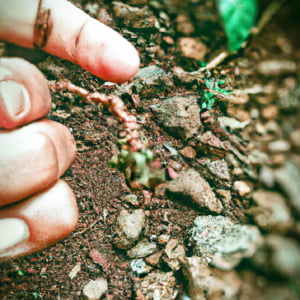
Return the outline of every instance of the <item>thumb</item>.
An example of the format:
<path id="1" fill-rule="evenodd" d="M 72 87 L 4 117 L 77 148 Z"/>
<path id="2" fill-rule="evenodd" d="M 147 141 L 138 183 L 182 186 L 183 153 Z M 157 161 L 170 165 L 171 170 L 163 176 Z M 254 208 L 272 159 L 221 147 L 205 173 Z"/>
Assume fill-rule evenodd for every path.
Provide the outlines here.
<path id="1" fill-rule="evenodd" d="M 8 129 L 16 127 L 42 117 L 46 115 L 50 111 L 51 105 L 51 98 L 45 78 L 37 68 L 23 59 L 15 58 L 0 58 L 0 128 L 3 127 Z"/>

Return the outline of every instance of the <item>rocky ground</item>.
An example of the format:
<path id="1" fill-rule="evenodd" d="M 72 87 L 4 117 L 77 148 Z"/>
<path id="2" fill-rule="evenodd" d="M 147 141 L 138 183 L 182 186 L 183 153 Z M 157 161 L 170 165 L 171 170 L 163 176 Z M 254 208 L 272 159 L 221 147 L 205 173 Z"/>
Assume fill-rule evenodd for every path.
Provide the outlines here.
<path id="1" fill-rule="evenodd" d="M 300 97 L 299 72 L 300 58 L 298 29 L 300 8 L 297 0 L 286 1 L 282 7 L 258 35 L 252 37 L 247 47 L 211 71 L 195 72 L 223 49 L 226 40 L 216 12 L 214 1 L 136 0 L 113 2 L 101 1 L 73 1 L 91 15 L 119 31 L 135 45 L 140 52 L 142 63 L 140 71 L 132 81 L 118 86 L 104 82 L 78 67 L 54 57 L 42 56 L 37 64 L 51 83 L 66 79 L 88 90 L 121 97 L 126 104 L 130 113 L 137 117 L 143 138 L 148 140 L 156 157 L 160 159 L 170 180 L 153 190 L 136 191 L 129 188 L 122 173 L 108 167 L 109 158 L 118 151 L 117 142 L 124 127 L 101 105 L 85 103 L 81 97 L 66 90 L 52 88 L 53 108 L 49 117 L 68 126 L 77 140 L 78 154 L 75 162 L 64 178 L 75 191 L 80 211 L 80 220 L 75 232 L 61 242 L 36 254 L 1 264 L 0 299 L 179 299 L 183 300 L 220 299 L 294 300 L 300 298 L 300 221 L 300 124 L 299 119 Z M 269 1 L 260 1 L 260 14 L 265 10 Z M 14 55 L 15 48 L 5 45 L 6 54 Z"/>

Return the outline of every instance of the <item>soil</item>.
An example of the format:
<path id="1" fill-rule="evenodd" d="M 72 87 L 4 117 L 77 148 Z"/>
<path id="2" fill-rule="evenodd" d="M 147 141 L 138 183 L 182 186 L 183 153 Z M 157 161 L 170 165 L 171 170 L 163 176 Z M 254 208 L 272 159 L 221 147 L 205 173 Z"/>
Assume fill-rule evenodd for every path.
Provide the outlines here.
<path id="1" fill-rule="evenodd" d="M 167 235 L 186 244 L 187 233 L 196 216 L 209 213 L 196 206 L 175 200 L 165 193 L 164 185 L 160 185 L 154 192 L 130 190 L 122 172 L 107 166 L 112 154 L 117 152 L 118 135 L 123 128 L 113 115 L 100 105 L 84 102 L 81 97 L 64 90 L 52 89 L 53 107 L 49 118 L 64 124 L 72 131 L 77 142 L 78 154 L 74 163 L 63 177 L 73 189 L 77 198 L 80 214 L 79 222 L 75 231 L 62 241 L 38 253 L 1 264 L 1 270 L 0 299 L 84 299 L 83 288 L 90 280 L 102 277 L 108 280 L 108 290 L 103 299 L 137 299 L 134 284 L 138 277 L 130 267 L 131 260 L 126 253 L 113 245 L 116 220 L 122 209 L 132 210 L 142 207 L 147 219 L 147 225 L 141 237 L 148 240 L 161 234 L 161 228 L 167 227 Z M 159 123 L 150 106 L 164 99 L 179 95 L 199 94 L 199 82 L 186 75 L 200 68 L 200 61 L 209 61 L 224 48 L 225 38 L 212 1 L 122 1 L 142 10 L 142 14 L 121 13 L 108 1 L 75 0 L 76 5 L 120 32 L 136 46 L 141 56 L 141 67 L 156 65 L 168 75 L 158 83 L 153 84 L 149 78 L 145 80 L 140 88 L 132 88 L 128 83 L 117 87 L 107 84 L 77 66 L 57 58 L 45 55 L 36 63 L 50 82 L 65 79 L 92 92 L 96 91 L 121 96 L 131 113 L 138 117 L 142 126 L 142 131 L 152 145 L 155 156 L 160 158 L 163 166 L 169 166 L 178 173 L 189 167 L 197 167 L 203 158 L 224 157 L 227 152 L 217 147 L 197 148 L 193 140 L 186 140 L 169 131 Z M 258 149 L 265 152 L 271 162 L 268 166 L 272 169 L 279 166 L 292 157 L 296 165 L 300 167 L 299 147 L 291 142 L 290 132 L 299 129 L 299 103 L 291 109 L 280 106 L 277 91 L 289 94 L 299 83 L 300 46 L 299 33 L 299 2 L 290 0 L 285 3 L 258 35 L 253 36 L 244 50 L 226 60 L 205 77 L 227 80 L 231 88 L 248 91 L 259 86 L 270 93 L 248 93 L 247 101 L 217 100 L 209 112 L 212 119 L 221 116 L 233 117 L 242 122 L 250 119 L 251 123 L 244 131 L 229 136 L 235 136 L 238 144 L 251 150 Z M 249 299 L 254 296 L 258 299 L 299 299 L 299 278 L 277 276 L 256 268 L 251 263 L 243 262 L 236 270 L 243 283 L 236 299 Z M 254 224 L 254 219 L 245 212 L 253 205 L 251 194 L 257 187 L 279 192 L 287 199 L 287 191 L 277 186 L 267 188 L 257 175 L 263 164 L 246 165 L 239 166 L 241 173 L 233 174 L 238 168 L 230 168 L 231 175 L 234 180 L 245 181 L 251 189 L 245 195 L 238 189 L 230 188 L 231 200 L 223 214 L 236 222 Z M 186 36 L 200 39 L 207 47 L 202 60 L 184 56 L 178 44 L 179 39 Z M 270 71 L 261 71 L 262 63 L 271 59 L 284 63 L 278 73 Z M 287 150 L 269 150 L 268 145 L 272 138 L 286 140 L 290 146 Z M 175 273 L 179 296 L 186 292 L 187 286 L 181 269 Z M 270 138 L 265 140 L 264 131 L 272 119 L 275 123 L 277 132 Z M 212 130 L 212 123 L 207 123 L 204 132 L 211 131 L 221 142 L 229 139 L 228 135 L 216 133 Z M 132 193 L 138 196 L 137 208 L 125 201 L 123 196 Z M 95 249 L 101 254 L 102 264 L 92 259 L 90 253 Z M 283 234 L 298 240 L 299 229 L 289 230 Z M 69 275 L 72 269 L 80 263 L 80 270 L 72 280 Z M 163 263 L 158 263 L 154 268 L 163 271 L 170 271 Z M 165 144 L 179 151 L 185 149 L 180 155 L 173 155 Z M 285 70 L 286 62 L 294 62 L 298 68 Z M 260 1 L 261 14 L 270 1 Z M 211 187 L 217 190 L 219 184 L 210 178 Z M 7 46 L 7 55 L 14 55 L 13 47 Z M 198 149 L 195 155 L 186 145 Z M 300 220 L 296 212 L 292 218 Z M 158 244 L 159 249 L 164 249 L 164 244 Z M 137 85 L 133 79 L 130 84 Z"/>

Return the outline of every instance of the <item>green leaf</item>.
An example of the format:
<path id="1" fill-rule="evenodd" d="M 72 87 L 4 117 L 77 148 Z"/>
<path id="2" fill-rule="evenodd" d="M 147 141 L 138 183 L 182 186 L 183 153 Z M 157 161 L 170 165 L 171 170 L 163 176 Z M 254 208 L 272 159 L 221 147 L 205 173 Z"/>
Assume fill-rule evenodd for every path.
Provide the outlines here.
<path id="1" fill-rule="evenodd" d="M 218 0 L 218 8 L 225 30 L 229 43 L 229 51 L 237 51 L 248 37 L 251 29 L 255 23 L 257 11 L 257 5 L 256 0 Z"/>

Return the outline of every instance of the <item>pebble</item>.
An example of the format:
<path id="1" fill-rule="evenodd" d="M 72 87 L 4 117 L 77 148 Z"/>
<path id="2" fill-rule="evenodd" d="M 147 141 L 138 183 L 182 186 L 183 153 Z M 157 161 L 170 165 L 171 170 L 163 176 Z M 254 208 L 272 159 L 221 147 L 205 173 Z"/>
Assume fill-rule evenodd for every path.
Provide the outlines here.
<path id="1" fill-rule="evenodd" d="M 259 63 L 257 68 L 259 72 L 260 73 L 264 75 L 275 76 L 286 74 L 293 73 L 297 71 L 297 66 L 295 62 L 294 61 L 284 60 L 264 60 L 266 61 L 262 61 Z"/>
<path id="2" fill-rule="evenodd" d="M 121 200 L 130 204 L 135 207 L 139 207 L 139 203 L 137 195 L 133 194 L 129 194 L 127 195 L 126 195 L 122 197 L 121 196 Z"/>
<path id="3" fill-rule="evenodd" d="M 184 201 L 191 201 L 193 202 L 203 209 L 219 213 L 223 210 L 223 207 L 221 201 L 217 199 L 212 189 L 208 183 L 198 172 L 193 169 L 189 169 L 181 172 L 174 180 L 167 183 L 165 187 L 167 192 L 171 197 Z"/>
<path id="4" fill-rule="evenodd" d="M 135 259 L 131 261 L 130 266 L 133 271 L 136 275 L 141 276 L 147 274 L 151 272 L 153 268 L 151 266 L 147 265 L 144 259 Z"/>
<path id="5" fill-rule="evenodd" d="M 198 216 L 194 221 L 194 225 L 189 232 L 189 244 L 192 248 L 193 254 L 204 258 L 213 266 L 222 270 L 229 270 L 238 265 L 243 258 L 252 256 L 255 252 L 258 246 L 263 241 L 260 233 L 256 226 L 234 224 L 229 218 L 221 216 L 208 216 Z"/>
<path id="6" fill-rule="evenodd" d="M 207 52 L 207 48 L 205 44 L 198 39 L 197 38 L 189 37 L 180 37 L 178 41 L 178 48 L 182 55 L 186 57 L 192 58 L 196 60 L 200 61 L 204 60 L 204 58 Z"/>
<path id="7" fill-rule="evenodd" d="M 291 132 L 290 137 L 291 142 L 294 147 L 298 150 L 300 149 L 300 128 L 298 129 L 297 129 Z"/>
<path id="8" fill-rule="evenodd" d="M 129 250 L 127 251 L 127 255 L 131 258 L 143 258 L 154 253 L 155 252 L 157 248 L 155 243 L 153 243 L 146 241 L 140 241 L 139 243 Z"/>
<path id="9" fill-rule="evenodd" d="M 252 191 L 252 187 L 247 182 L 243 181 L 235 181 L 233 184 L 233 190 L 235 190 L 238 194 L 239 196 L 243 197 L 247 195 Z"/>
<path id="10" fill-rule="evenodd" d="M 176 19 L 177 27 L 177 31 L 185 35 L 191 35 L 195 30 L 194 26 L 191 22 L 189 18 L 185 15 L 183 14 L 179 14 Z"/>
<path id="11" fill-rule="evenodd" d="M 218 120 L 221 126 L 225 129 L 229 129 L 231 132 L 238 131 L 242 130 L 249 125 L 249 121 L 245 121 L 241 122 L 235 118 L 222 116 L 223 117 L 219 117 Z"/>
<path id="12" fill-rule="evenodd" d="M 183 244 L 179 243 L 178 239 L 171 239 L 167 244 L 164 251 L 163 261 L 174 271 L 178 271 L 180 269 L 186 255 L 185 252 L 185 248 Z"/>
<path id="13" fill-rule="evenodd" d="M 122 210 L 118 218 L 117 217 L 115 228 L 116 226 L 115 232 L 116 236 L 114 238 L 114 245 L 120 249 L 124 249 L 126 250 L 132 247 L 138 239 L 145 225 L 146 219 L 144 211 L 141 209 L 137 209 L 131 213 L 126 210 Z"/>
<path id="14" fill-rule="evenodd" d="M 194 256 L 185 258 L 184 269 L 184 275 L 188 282 L 188 292 L 190 299 L 195 300 L 203 300 L 207 299 L 222 300 L 230 300 L 235 299 L 240 289 L 241 285 L 241 281 L 237 274 L 233 271 L 221 271 L 208 267 L 208 264 L 206 260 L 200 257 Z"/>
<path id="15" fill-rule="evenodd" d="M 300 171 L 299 167 L 295 166 L 297 165 L 291 161 L 286 161 L 283 167 L 274 171 L 274 173 L 276 182 L 279 184 L 285 193 L 289 198 L 291 206 L 296 210 L 297 214 L 300 214 L 300 183 L 299 185 L 300 179 Z"/>
<path id="16" fill-rule="evenodd" d="M 274 105 L 270 105 L 268 106 L 267 106 L 263 108 L 261 113 L 263 118 L 268 119 L 273 119 L 277 117 L 278 113 L 278 106 Z"/>
<path id="17" fill-rule="evenodd" d="M 83 291 L 84 297 L 85 295 L 88 299 L 89 300 L 97 300 L 101 298 L 106 292 L 108 288 L 108 285 L 106 280 L 102 278 L 97 278 L 99 279 L 89 281 L 84 287 Z"/>
<path id="18" fill-rule="evenodd" d="M 197 96 L 176 96 L 162 100 L 159 104 L 151 106 L 151 109 L 155 116 L 158 120 L 169 133 L 176 137 L 179 137 L 185 140 L 191 137 L 198 132 L 201 125 L 199 113 L 199 107 L 197 103 Z"/>
<path id="19" fill-rule="evenodd" d="M 156 252 L 149 256 L 145 258 L 146 263 L 152 266 L 157 266 L 159 263 L 161 257 L 163 253 L 162 251 L 158 251 L 160 252 Z"/>
<path id="20" fill-rule="evenodd" d="M 192 159 L 196 157 L 197 154 L 194 148 L 190 146 L 187 146 L 185 147 L 179 151 L 180 154 L 186 158 Z"/>
<path id="21" fill-rule="evenodd" d="M 291 214 L 290 210 L 285 201 L 284 197 L 280 194 L 276 192 L 273 192 L 260 189 L 254 192 L 252 196 L 256 206 L 251 207 L 247 212 L 252 215 L 256 223 L 262 228 L 266 230 L 276 231 L 280 232 L 284 232 L 290 229 L 294 223 Z"/>
<path id="22" fill-rule="evenodd" d="M 268 144 L 268 148 L 271 153 L 277 153 L 286 152 L 290 150 L 290 146 L 291 146 L 289 142 L 284 140 L 275 140 L 277 141 L 273 141 Z"/>
<path id="23" fill-rule="evenodd" d="M 271 168 L 265 165 L 263 165 L 261 169 L 259 174 L 259 178 L 260 182 L 262 182 L 266 187 L 271 188 L 273 187 L 275 183 L 275 179 L 274 170 Z"/>
<path id="24" fill-rule="evenodd" d="M 150 10 L 145 8 L 140 8 L 133 6 L 128 5 L 117 1 L 112 1 L 112 5 L 114 17 L 122 21 L 123 26 L 140 30 L 152 31 L 160 27 L 158 21 L 154 15 L 150 13 Z"/>
<path id="25" fill-rule="evenodd" d="M 156 271 L 150 273 L 143 278 L 135 280 L 134 287 L 136 298 L 134 299 L 153 300 L 172 300 L 177 298 L 178 292 L 176 288 L 176 280 L 172 272 L 165 272 Z"/>
<path id="26" fill-rule="evenodd" d="M 257 252 L 251 260 L 253 261 L 255 265 L 261 268 L 263 272 L 273 275 L 275 273 L 280 274 L 284 276 L 293 278 L 295 277 L 299 277 L 300 273 L 300 247 L 298 243 L 293 239 L 282 236 L 272 234 L 265 237 L 264 244 L 259 248 Z"/>
<path id="27" fill-rule="evenodd" d="M 166 244 L 169 240 L 170 239 L 170 235 L 166 234 L 161 234 L 158 238 L 158 243 L 162 245 Z"/>

